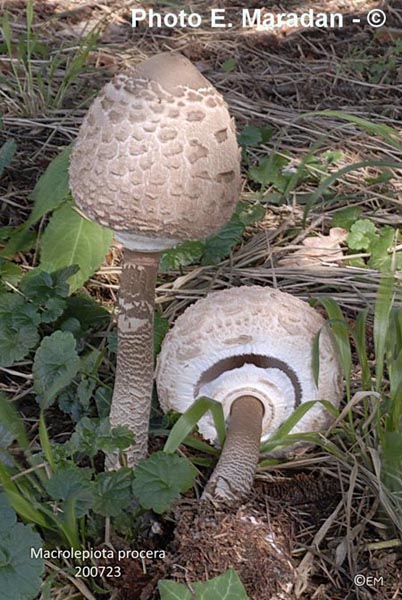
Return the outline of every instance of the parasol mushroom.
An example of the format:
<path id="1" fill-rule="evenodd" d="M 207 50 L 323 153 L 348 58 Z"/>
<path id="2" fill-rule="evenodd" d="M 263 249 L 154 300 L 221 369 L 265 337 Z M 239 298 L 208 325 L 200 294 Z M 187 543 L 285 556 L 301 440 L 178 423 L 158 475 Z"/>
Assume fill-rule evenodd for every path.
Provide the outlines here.
<path id="1" fill-rule="evenodd" d="M 187 59 L 178 54 L 163 53 L 153 57 L 131 70 L 117 75 L 103 89 L 90 107 L 80 129 L 71 158 L 70 175 L 71 190 L 78 206 L 87 217 L 114 231 L 116 239 L 125 247 L 119 298 L 117 369 L 110 418 L 112 426 L 127 425 L 135 434 L 135 445 L 129 449 L 126 459 L 129 466 L 135 465 L 147 453 L 147 438 L 153 378 L 153 322 L 155 286 L 160 253 L 184 240 L 202 239 L 218 230 L 230 217 L 238 200 L 240 189 L 240 152 L 237 144 L 234 124 L 223 98 Z M 116 469 L 119 465 L 117 457 L 109 457 L 109 467 Z"/>
<path id="2" fill-rule="evenodd" d="M 267 440 L 301 403 L 312 400 L 326 400 L 337 406 L 341 400 L 343 388 L 341 370 L 333 340 L 323 318 L 305 302 L 281 291 L 255 286 L 246 286 L 213 293 L 188 308 L 177 320 L 174 327 L 165 338 L 158 361 L 156 381 L 160 403 L 164 410 L 183 412 L 199 397 L 206 396 L 222 403 L 224 416 L 229 423 L 225 445 L 217 465 L 204 491 L 203 498 L 214 497 L 234 501 L 246 495 L 251 488 L 259 456 L 260 442 Z M 314 431 L 327 427 L 332 415 L 318 402 L 302 418 L 292 429 L 292 433 Z M 199 432 L 207 439 L 216 443 L 217 436 L 212 416 L 208 413 L 199 420 Z M 313 340 L 320 330 L 319 353 L 320 364 L 318 385 L 316 385 L 312 368 L 312 354 Z M 296 445 L 280 452 L 288 454 L 296 451 Z"/>

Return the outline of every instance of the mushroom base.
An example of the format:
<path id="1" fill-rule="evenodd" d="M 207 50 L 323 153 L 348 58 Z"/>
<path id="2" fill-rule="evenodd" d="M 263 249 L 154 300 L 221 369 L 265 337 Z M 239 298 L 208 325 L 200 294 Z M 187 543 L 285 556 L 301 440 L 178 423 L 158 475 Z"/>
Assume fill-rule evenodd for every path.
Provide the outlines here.
<path id="1" fill-rule="evenodd" d="M 264 408 L 260 400 L 252 396 L 241 396 L 233 402 L 231 412 L 229 425 L 225 444 L 216 467 L 209 480 L 203 494 L 202 499 L 221 498 L 227 501 L 235 502 L 248 494 L 252 487 L 256 468 L 258 463 Z"/>

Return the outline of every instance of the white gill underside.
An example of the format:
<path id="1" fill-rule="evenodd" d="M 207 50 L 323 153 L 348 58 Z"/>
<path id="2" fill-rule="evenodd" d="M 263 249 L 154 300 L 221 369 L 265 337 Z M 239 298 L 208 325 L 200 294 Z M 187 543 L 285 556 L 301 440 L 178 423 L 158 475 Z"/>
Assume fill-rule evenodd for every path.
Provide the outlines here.
<path id="1" fill-rule="evenodd" d="M 241 396 L 252 396 L 261 401 L 264 407 L 264 414 L 262 426 L 263 436 L 270 436 L 294 410 L 296 401 L 295 392 L 292 382 L 285 372 L 275 368 L 263 368 L 250 364 L 246 364 L 241 367 L 223 372 L 213 380 L 201 386 L 198 397 L 206 396 L 222 403 L 225 419 L 229 418 L 233 402 Z M 213 419 L 206 414 L 207 419 Z M 213 426 L 212 422 L 207 424 Z"/>

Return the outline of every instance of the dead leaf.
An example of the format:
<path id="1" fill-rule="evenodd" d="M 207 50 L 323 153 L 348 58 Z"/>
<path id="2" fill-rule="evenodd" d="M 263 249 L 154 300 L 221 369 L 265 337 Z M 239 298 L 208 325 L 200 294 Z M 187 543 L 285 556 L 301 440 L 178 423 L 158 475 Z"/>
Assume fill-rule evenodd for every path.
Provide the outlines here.
<path id="1" fill-rule="evenodd" d="M 302 247 L 286 257 L 279 260 L 277 265 L 285 267 L 294 267 L 316 265 L 321 265 L 326 262 L 336 263 L 343 259 L 344 253 L 341 245 L 346 239 L 348 232 L 342 228 L 336 227 L 329 230 L 329 235 L 318 234 L 318 236 L 310 237 L 306 238 L 302 243 Z"/>

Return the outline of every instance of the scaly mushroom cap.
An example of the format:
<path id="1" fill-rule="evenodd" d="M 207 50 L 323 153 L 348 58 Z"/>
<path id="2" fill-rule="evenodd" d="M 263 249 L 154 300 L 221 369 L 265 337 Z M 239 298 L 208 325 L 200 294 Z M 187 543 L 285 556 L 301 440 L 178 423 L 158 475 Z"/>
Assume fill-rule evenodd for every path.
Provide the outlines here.
<path id="1" fill-rule="evenodd" d="M 204 238 L 217 230 L 228 221 L 239 198 L 240 186 L 240 153 L 236 139 L 235 127 L 223 98 L 187 59 L 177 54 L 164 53 L 155 56 L 133 69 L 117 75 L 106 85 L 90 107 L 80 129 L 71 158 L 70 183 L 73 195 L 77 204 L 89 218 L 120 233 L 117 238 L 132 249 L 157 250 L 174 245 L 182 240 Z M 151 244 L 143 240 L 151 237 Z"/>
<path id="2" fill-rule="evenodd" d="M 232 403 L 241 396 L 254 396 L 263 403 L 265 410 L 262 428 L 262 441 L 268 439 L 299 404 L 312 400 L 326 400 L 337 406 L 341 400 L 343 387 L 341 370 L 332 336 L 322 317 L 305 302 L 288 294 L 273 289 L 256 286 L 246 286 L 213 293 L 188 308 L 177 320 L 174 327 L 165 338 L 158 361 L 156 377 L 159 399 L 163 409 L 184 412 L 198 397 L 208 396 L 222 403 L 225 417 L 229 416 Z M 328 426 L 332 415 L 318 402 L 293 428 L 292 433 L 318 430 Z M 206 439 L 216 442 L 216 433 L 212 417 L 208 413 L 199 420 L 199 430 Z M 314 337 L 320 330 L 319 347 L 320 368 L 318 387 L 315 383 L 312 367 L 312 349 Z"/>

